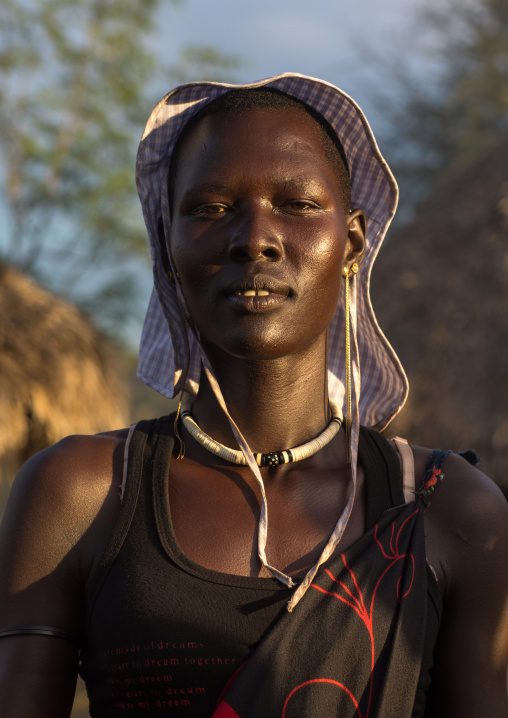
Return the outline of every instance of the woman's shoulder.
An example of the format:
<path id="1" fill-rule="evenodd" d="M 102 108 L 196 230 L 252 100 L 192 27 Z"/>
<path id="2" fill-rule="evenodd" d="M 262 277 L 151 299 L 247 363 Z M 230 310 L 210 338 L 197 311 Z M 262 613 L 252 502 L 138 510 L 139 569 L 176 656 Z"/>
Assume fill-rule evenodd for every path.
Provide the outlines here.
<path id="1" fill-rule="evenodd" d="M 54 445 L 36 454 L 25 463 L 14 480 L 2 522 L 0 551 L 7 546 L 24 547 L 23 557 L 39 555 L 39 563 L 33 566 L 35 573 L 49 573 L 61 562 L 72 562 L 86 573 L 96 552 L 104 548 L 120 510 L 120 491 L 123 469 L 123 456 L 128 430 L 123 429 L 91 436 L 79 435 L 66 437 Z"/>
<path id="2" fill-rule="evenodd" d="M 500 561 L 505 564 L 506 545 L 508 545 L 508 503 L 500 488 L 486 475 L 461 455 L 451 452 L 445 459 L 441 468 L 443 478 L 429 496 L 425 519 L 429 552 L 438 557 L 445 576 L 447 590 L 471 580 L 471 571 Z M 432 452 L 427 448 L 412 445 L 415 465 L 416 489 L 421 488 Z"/>
<path id="3" fill-rule="evenodd" d="M 39 500 L 46 502 L 52 499 L 56 504 L 80 498 L 83 491 L 91 498 L 97 493 L 99 497 L 122 472 L 123 456 L 128 429 L 122 429 L 93 435 L 73 435 L 65 437 L 55 444 L 35 454 L 24 464 L 15 478 L 12 491 L 13 498 L 21 492 L 25 501 L 36 494 Z"/>
<path id="4" fill-rule="evenodd" d="M 477 467 L 474 452 L 443 452 L 441 468 L 443 479 L 435 493 L 431 503 L 440 509 L 450 508 L 456 516 L 466 519 L 471 519 L 476 523 L 478 519 L 484 517 L 486 511 L 493 510 L 500 510 L 503 515 L 508 509 L 506 498 L 497 484 Z M 411 445 L 414 457 L 415 471 L 415 481 L 417 490 L 422 487 L 433 451 L 424 447 Z"/>

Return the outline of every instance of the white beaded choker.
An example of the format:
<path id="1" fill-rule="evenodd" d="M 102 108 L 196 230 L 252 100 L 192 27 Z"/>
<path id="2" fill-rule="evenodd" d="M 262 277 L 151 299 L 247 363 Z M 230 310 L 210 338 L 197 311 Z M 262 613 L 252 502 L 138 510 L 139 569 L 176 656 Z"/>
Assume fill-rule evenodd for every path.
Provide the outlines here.
<path id="1" fill-rule="evenodd" d="M 253 453 L 254 457 L 258 466 L 262 467 L 267 466 L 273 467 L 279 465 L 302 460 L 315 454 L 332 440 L 339 432 L 342 421 L 341 412 L 334 403 L 330 402 L 333 416 L 329 424 L 319 436 L 307 443 L 294 448 L 277 452 L 263 453 Z M 248 465 L 244 455 L 240 450 L 231 449 L 215 441 L 198 427 L 190 413 L 192 397 L 187 393 L 182 401 L 181 414 L 184 425 L 194 439 L 208 451 L 231 463 L 242 465 Z"/>

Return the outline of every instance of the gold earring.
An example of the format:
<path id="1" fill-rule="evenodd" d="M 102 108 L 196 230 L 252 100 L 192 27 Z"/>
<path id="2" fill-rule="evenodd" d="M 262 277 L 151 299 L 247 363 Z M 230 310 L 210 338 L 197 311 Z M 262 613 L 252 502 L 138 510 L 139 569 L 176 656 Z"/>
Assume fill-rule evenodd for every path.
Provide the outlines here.
<path id="1" fill-rule="evenodd" d="M 351 265 L 351 267 L 344 266 L 343 271 L 343 276 L 345 277 L 349 277 L 349 273 L 350 271 L 354 274 L 356 275 L 359 270 L 359 266 L 356 262 Z"/>

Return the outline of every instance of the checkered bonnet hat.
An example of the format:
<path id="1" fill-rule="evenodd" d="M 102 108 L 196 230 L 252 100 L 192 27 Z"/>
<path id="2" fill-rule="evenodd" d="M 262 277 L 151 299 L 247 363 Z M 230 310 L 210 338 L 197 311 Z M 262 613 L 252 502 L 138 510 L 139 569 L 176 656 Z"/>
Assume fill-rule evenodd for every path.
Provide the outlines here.
<path id="1" fill-rule="evenodd" d="M 154 109 L 147 123 L 138 151 L 136 171 L 137 186 L 150 243 L 154 277 L 154 287 L 146 316 L 141 340 L 138 376 L 148 385 L 171 399 L 180 391 L 187 376 L 186 388 L 193 393 L 197 393 L 201 368 L 201 355 L 198 342 L 183 320 L 177 297 L 178 286 L 169 281 L 162 262 L 157 224 L 162 219 L 166 238 L 170 233 L 170 216 L 167 192 L 169 163 L 176 140 L 189 119 L 209 102 L 232 89 L 268 87 L 273 88 L 301 100 L 323 116 L 335 131 L 345 151 L 352 180 L 351 208 L 362 208 L 367 216 L 367 248 L 359 272 L 351 281 L 351 342 L 354 396 L 353 405 L 356 409 L 356 423 L 383 429 L 404 404 L 408 389 L 406 376 L 396 355 L 378 326 L 370 303 L 369 288 L 371 268 L 387 228 L 395 212 L 398 196 L 397 185 L 377 146 L 369 125 L 360 108 L 348 95 L 329 83 L 297 74 L 288 73 L 262 81 L 243 85 L 204 82 L 187 84 L 177 88 L 164 97 Z M 343 406 L 345 390 L 345 312 L 343 304 L 345 292 L 341 292 L 341 298 L 329 331 L 329 394 L 339 406 Z"/>

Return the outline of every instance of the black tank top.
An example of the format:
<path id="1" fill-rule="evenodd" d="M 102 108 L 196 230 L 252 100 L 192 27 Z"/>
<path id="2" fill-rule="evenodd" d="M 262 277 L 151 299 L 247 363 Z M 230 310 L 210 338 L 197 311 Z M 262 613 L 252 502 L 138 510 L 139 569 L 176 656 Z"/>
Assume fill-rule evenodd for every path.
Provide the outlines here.
<path id="1" fill-rule="evenodd" d="M 187 558 L 178 546 L 171 523 L 167 480 L 173 445 L 173 416 L 138 424 L 130 442 L 126 488 L 120 515 L 106 550 L 92 578 L 81 655 L 81 674 L 87 685 L 91 718 L 143 717 L 150 718 L 165 715 L 209 718 L 224 687 L 285 610 L 291 591 L 272 578 L 256 578 L 225 574 L 204 568 Z M 366 530 L 373 526 L 385 510 L 404 503 L 400 468 L 397 456 L 387 441 L 375 431 L 361 429 L 358 459 L 364 468 L 366 496 Z M 423 716 L 424 697 L 430 681 L 429 674 L 439 623 L 441 604 L 435 579 L 430 577 L 426 624 L 426 641 L 418 690 L 413 716 Z"/>

